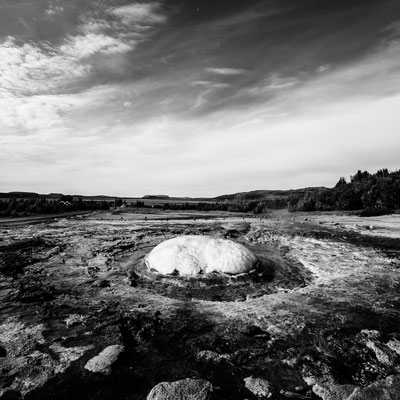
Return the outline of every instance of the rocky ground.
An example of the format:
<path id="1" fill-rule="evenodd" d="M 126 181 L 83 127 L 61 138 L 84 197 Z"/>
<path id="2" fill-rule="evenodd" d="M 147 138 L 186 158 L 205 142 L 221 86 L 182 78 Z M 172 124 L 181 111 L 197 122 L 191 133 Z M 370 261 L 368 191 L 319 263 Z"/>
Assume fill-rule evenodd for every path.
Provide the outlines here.
<path id="1" fill-rule="evenodd" d="M 304 399 L 349 400 L 400 399 L 400 243 L 395 215 L 391 224 L 386 220 L 319 214 L 290 214 L 261 219 L 214 215 L 127 215 L 98 214 L 35 223 L 0 226 L 0 399 L 146 399 L 188 398 L 205 399 Z M 161 241 L 182 234 L 198 234 L 232 238 L 250 248 L 262 262 L 263 269 L 236 277 L 214 274 L 196 279 L 177 276 L 160 276 L 143 269 L 143 257 Z"/>

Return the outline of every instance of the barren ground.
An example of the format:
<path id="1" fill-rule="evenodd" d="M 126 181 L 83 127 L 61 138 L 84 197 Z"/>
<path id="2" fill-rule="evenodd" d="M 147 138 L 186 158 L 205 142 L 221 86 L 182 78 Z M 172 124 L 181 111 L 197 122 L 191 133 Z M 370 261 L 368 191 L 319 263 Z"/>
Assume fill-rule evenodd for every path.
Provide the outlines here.
<path id="1" fill-rule="evenodd" d="M 327 400 L 400 399 L 400 215 L 371 218 L 329 214 L 277 214 L 265 219 L 220 214 L 182 213 L 116 215 L 104 213 L 35 222 L 0 225 L 0 399 L 145 399 L 152 387 L 162 381 L 173 381 L 186 378 L 203 378 L 213 383 L 215 399 L 258 399 L 245 386 L 243 379 L 252 376 L 267 380 L 271 385 L 272 399 L 322 399 Z M 214 274 L 197 279 L 174 276 L 164 277 L 146 272 L 142 263 L 144 256 L 161 241 L 182 234 L 202 234 L 233 238 L 250 248 L 262 260 L 263 270 L 235 277 Z M 109 345 L 120 351 L 107 370 L 92 371 L 84 366 Z"/>

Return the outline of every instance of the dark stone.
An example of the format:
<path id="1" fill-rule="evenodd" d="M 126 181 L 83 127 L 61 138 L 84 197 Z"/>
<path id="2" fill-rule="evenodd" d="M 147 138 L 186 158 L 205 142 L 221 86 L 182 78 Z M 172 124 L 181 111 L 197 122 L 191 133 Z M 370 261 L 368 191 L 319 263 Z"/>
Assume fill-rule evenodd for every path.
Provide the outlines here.
<path id="1" fill-rule="evenodd" d="M 93 284 L 94 287 L 105 288 L 110 287 L 110 282 L 107 280 L 98 280 L 100 281 L 95 281 Z"/>
<path id="2" fill-rule="evenodd" d="M 253 325 L 248 325 L 241 329 L 241 333 L 247 336 L 253 337 L 267 339 L 265 340 L 270 340 L 271 338 L 270 334 L 266 331 L 262 330 L 260 327 Z"/>
<path id="3" fill-rule="evenodd" d="M 192 379 L 188 378 L 183 380 L 172 382 L 161 382 L 153 388 L 147 397 L 147 400 L 175 400 L 179 399 L 192 400 L 209 400 L 212 392 L 213 392 L 213 388 L 210 382 L 200 379 Z"/>

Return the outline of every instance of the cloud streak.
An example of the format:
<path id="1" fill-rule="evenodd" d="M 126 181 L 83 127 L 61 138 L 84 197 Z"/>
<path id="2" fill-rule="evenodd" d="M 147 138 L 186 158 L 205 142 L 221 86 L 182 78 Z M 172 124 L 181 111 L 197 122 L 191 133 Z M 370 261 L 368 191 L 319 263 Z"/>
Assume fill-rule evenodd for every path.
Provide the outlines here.
<path id="1" fill-rule="evenodd" d="M 205 69 L 209 73 L 217 75 L 227 76 L 231 76 L 240 75 L 247 72 L 246 71 L 246 70 L 238 68 L 218 68 L 210 67 Z"/>

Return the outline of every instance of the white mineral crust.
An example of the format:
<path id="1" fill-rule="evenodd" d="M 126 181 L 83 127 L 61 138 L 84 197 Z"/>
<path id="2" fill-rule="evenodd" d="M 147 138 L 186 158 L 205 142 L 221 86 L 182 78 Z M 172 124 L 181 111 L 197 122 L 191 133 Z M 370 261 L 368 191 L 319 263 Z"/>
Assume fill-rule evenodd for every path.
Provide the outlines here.
<path id="1" fill-rule="evenodd" d="M 169 274 L 177 272 L 181 275 L 187 275 L 192 276 L 214 272 L 220 272 L 230 274 L 235 274 L 244 273 L 254 269 L 258 261 L 255 255 L 248 249 L 242 245 L 232 241 L 208 236 L 199 236 L 191 235 L 189 236 L 182 236 L 167 240 L 155 247 L 145 258 L 145 262 L 149 270 L 153 269 L 162 274 Z"/>

